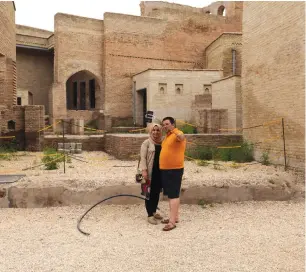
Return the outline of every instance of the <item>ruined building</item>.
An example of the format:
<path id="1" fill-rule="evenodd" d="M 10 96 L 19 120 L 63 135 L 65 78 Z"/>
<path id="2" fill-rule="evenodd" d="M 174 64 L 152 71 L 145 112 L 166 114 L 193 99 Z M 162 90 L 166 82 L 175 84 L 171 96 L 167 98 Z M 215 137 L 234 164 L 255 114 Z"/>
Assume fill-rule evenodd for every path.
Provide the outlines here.
<path id="1" fill-rule="evenodd" d="M 304 52 L 301 48 L 304 42 L 304 3 L 218 2 L 202 8 L 197 8 L 165 2 L 152 1 L 140 3 L 141 17 L 107 12 L 102 20 L 57 13 L 54 18 L 54 32 L 18 25 L 14 21 L 15 6 L 13 2 L 0 2 L 0 80 L 1 110 L 0 121 L 1 133 L 10 133 L 13 121 L 15 130 L 24 131 L 24 138 L 37 147 L 41 141 L 40 136 L 35 138 L 33 133 L 41 128 L 48 116 L 50 124 L 62 119 L 81 124 L 95 120 L 99 129 L 109 129 L 115 126 L 144 125 L 144 113 L 151 109 L 158 118 L 168 115 L 197 124 L 200 133 L 220 133 L 220 128 L 224 128 L 223 133 L 242 133 L 247 140 L 259 142 L 265 137 L 259 130 L 255 133 L 235 129 L 260 123 L 280 117 L 288 118 L 288 148 L 292 164 L 303 162 L 304 157 L 297 146 L 304 148 L 304 115 L 304 105 L 300 97 L 304 96 L 303 66 Z M 276 142 L 274 150 L 279 152 L 281 143 Z M 290 62 L 290 73 L 285 72 Z M 285 30 L 286 40 L 281 39 Z M 77 132 L 68 129 L 68 134 Z M 259 153 L 263 151 L 263 147 L 257 149 Z M 283 88 L 277 83 L 283 81 Z M 260 22 L 265 17 L 265 24 Z M 294 143 L 298 137 L 298 144 Z"/>

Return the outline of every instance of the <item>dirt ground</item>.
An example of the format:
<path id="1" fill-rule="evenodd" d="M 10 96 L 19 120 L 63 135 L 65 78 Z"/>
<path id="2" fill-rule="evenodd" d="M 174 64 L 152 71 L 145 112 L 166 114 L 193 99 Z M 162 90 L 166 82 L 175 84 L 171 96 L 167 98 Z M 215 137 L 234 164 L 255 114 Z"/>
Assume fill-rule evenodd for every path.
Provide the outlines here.
<path id="1" fill-rule="evenodd" d="M 162 232 L 162 224 L 150 225 L 146 220 L 144 205 L 101 205 L 92 210 L 82 223 L 81 228 L 92 234 L 86 237 L 76 230 L 77 219 L 87 210 L 88 206 L 34 209 L 0 209 L 0 253 L 0 271 L 58 272 L 109 271 L 143 271 L 170 272 L 174 271 L 211 272 L 261 272 L 265 271 L 274 272 L 304 272 L 305 255 L 304 242 L 304 202 L 246 202 L 231 204 L 217 204 L 203 208 L 198 205 L 182 205 L 180 221 L 175 229 L 169 232 Z M 167 213 L 167 203 L 163 202 L 159 204 L 163 215 Z"/>
<path id="2" fill-rule="evenodd" d="M 66 174 L 62 162 L 58 170 L 44 170 L 44 166 L 36 167 L 32 169 L 22 170 L 41 164 L 42 152 L 19 152 L 10 161 L 0 160 L 0 174 L 23 174 L 27 175 L 17 182 L 19 187 L 37 186 L 41 187 L 58 186 L 65 186 L 77 190 L 92 189 L 103 186 L 136 184 L 134 178 L 136 171 L 137 161 L 122 161 L 118 160 L 104 152 L 84 152 L 73 157 L 70 163 L 66 163 Z M 182 187 L 196 186 L 215 186 L 219 187 L 228 186 L 261 185 L 272 187 L 278 186 L 290 188 L 295 185 L 304 191 L 304 177 L 295 173 L 289 171 L 285 172 L 283 167 L 265 166 L 258 163 L 242 164 L 235 164 L 231 162 L 220 162 L 215 166 L 211 160 L 207 166 L 198 166 L 195 161 L 185 161 L 185 168 Z"/>

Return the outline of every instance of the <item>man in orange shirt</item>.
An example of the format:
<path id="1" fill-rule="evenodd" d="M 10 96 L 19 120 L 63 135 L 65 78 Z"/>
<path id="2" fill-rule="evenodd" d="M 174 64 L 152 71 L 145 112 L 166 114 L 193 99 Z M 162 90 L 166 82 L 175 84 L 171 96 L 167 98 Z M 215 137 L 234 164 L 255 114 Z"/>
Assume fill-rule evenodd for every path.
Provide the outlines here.
<path id="1" fill-rule="evenodd" d="M 167 134 L 165 138 L 162 143 L 162 147 L 160 155 L 159 164 L 161 172 L 161 176 L 164 194 L 168 196 L 169 200 L 170 214 L 170 218 L 161 221 L 167 225 L 162 229 L 165 231 L 169 231 L 175 228 L 178 221 L 178 217 L 180 201 L 180 192 L 182 179 L 184 168 L 184 155 L 186 147 L 186 141 L 185 136 L 182 131 L 178 130 L 175 126 L 175 121 L 173 117 L 165 117 L 162 122 L 163 128 Z"/>

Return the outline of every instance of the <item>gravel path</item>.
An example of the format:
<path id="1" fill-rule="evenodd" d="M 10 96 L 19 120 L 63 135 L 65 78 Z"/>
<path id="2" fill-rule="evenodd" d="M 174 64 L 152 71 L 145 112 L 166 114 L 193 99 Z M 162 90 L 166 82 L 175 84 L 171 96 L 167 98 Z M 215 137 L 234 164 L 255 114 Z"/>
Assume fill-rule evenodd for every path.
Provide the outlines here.
<path id="1" fill-rule="evenodd" d="M 65 186 L 76 190 L 93 189 L 103 186 L 135 184 L 134 176 L 136 171 L 137 161 L 122 161 L 118 160 L 104 152 L 83 152 L 77 157 L 88 162 L 86 163 L 72 159 L 71 163 L 66 163 L 66 173 L 63 172 L 63 162 L 58 170 L 44 170 L 43 166 L 32 170 L 21 171 L 21 169 L 41 164 L 42 152 L 30 153 L 23 153 L 18 154 L 28 154 L 25 156 L 16 156 L 12 161 L 0 161 L 0 174 L 24 173 L 27 176 L 18 181 L 18 187 L 40 186 L 38 187 Z M 235 165 L 231 162 L 221 162 L 216 170 L 212 163 L 207 166 L 198 166 L 194 161 L 185 161 L 185 171 L 183 179 L 183 187 L 188 187 L 193 185 L 204 186 L 215 186 L 219 187 L 226 186 L 259 185 L 270 186 L 283 186 L 288 187 L 296 185 L 303 186 L 304 182 L 303 178 L 284 171 L 282 167 L 266 166 L 259 164 L 245 164 Z M 240 166 L 235 168 L 232 166 Z"/>
<path id="2" fill-rule="evenodd" d="M 103 205 L 96 207 L 84 220 L 81 227 L 85 230 L 90 232 L 91 236 L 85 237 L 76 230 L 76 221 L 88 207 L 76 207 L 33 209 L 0 209 L 0 271 L 21 271 L 34 272 L 61 271 L 65 272 L 92 271 L 189 271 L 237 272 L 244 271 L 261 272 L 265 271 L 300 272 L 304 271 L 304 202 L 249 202 L 245 203 L 215 205 L 204 209 L 200 206 L 182 205 L 181 211 L 181 221 L 176 229 L 167 233 L 161 231 L 162 225 L 152 226 L 145 221 L 145 212 L 142 205 L 121 206 Z M 167 203 L 163 202 L 160 205 L 162 211 L 167 212 Z"/>

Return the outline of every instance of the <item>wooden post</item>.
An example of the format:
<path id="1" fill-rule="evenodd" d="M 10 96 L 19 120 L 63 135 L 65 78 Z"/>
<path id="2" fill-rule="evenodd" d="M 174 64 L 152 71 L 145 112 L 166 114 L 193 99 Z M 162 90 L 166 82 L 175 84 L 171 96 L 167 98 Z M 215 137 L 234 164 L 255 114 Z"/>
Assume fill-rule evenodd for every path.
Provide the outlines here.
<path id="1" fill-rule="evenodd" d="M 285 172 L 287 169 L 286 153 L 285 138 L 284 127 L 284 118 L 282 118 L 282 128 L 283 144 L 284 160 L 285 168 Z"/>

